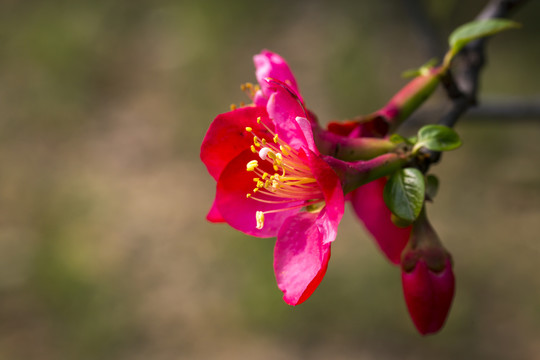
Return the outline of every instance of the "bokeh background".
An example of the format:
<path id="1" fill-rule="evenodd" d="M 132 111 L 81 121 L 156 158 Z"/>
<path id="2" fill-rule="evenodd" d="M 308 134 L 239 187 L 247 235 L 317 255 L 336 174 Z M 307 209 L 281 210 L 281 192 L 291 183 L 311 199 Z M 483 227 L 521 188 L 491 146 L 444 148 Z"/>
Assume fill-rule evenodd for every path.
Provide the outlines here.
<path id="1" fill-rule="evenodd" d="M 228 111 L 229 104 L 247 100 L 238 85 L 254 79 L 252 55 L 265 48 L 281 53 L 292 66 L 307 104 L 323 122 L 369 113 L 383 105 L 406 81 L 399 76 L 403 70 L 421 65 L 442 50 L 450 30 L 472 19 L 486 3 L 480 0 L 402 1 L 178 1 L 158 0 L 30 1 L 4 0 L 0 2 L 0 359 L 423 359 L 540 359 L 540 140 L 539 117 L 464 117 L 456 127 L 464 142 L 463 148 L 445 155 L 442 162 L 432 169 L 441 179 L 440 193 L 428 212 L 440 236 L 454 256 L 457 290 L 454 305 L 445 328 L 436 336 L 422 337 L 415 332 L 402 299 L 399 270 L 385 261 L 357 221 L 348 213 L 341 224 L 326 278 L 311 299 L 295 309 L 285 304 L 275 283 L 272 267 L 273 240 L 251 238 L 222 225 L 207 224 L 205 216 L 214 194 L 214 184 L 199 159 L 199 147 L 208 126 L 217 113 Z M 504 105 L 511 101 L 539 102 L 540 4 L 532 1 L 514 15 L 525 27 L 496 36 L 488 45 L 489 63 L 483 74 L 481 99 L 487 104 Z M 426 104 L 430 121 L 436 121 L 448 107 L 442 90 Z"/>

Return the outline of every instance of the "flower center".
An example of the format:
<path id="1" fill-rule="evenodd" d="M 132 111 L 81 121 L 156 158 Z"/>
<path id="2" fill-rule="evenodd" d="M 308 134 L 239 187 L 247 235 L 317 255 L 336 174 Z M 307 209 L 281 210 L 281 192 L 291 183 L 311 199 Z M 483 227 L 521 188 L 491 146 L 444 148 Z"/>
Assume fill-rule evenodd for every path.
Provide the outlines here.
<path id="1" fill-rule="evenodd" d="M 306 207 L 307 211 L 321 211 L 320 203 L 324 201 L 324 196 L 311 169 L 302 158 L 298 150 L 292 148 L 268 127 L 259 117 L 256 122 L 265 126 L 271 137 L 270 141 L 256 135 L 249 126 L 245 130 L 253 134 L 253 144 L 250 149 L 253 153 L 258 154 L 259 160 L 253 160 L 247 163 L 246 170 L 257 175 L 253 179 L 256 185 L 252 192 L 247 194 L 247 198 L 270 204 L 278 204 L 279 208 L 272 210 L 256 212 L 257 229 L 263 229 L 265 214 Z M 262 163 L 268 163 L 274 171 L 273 175 L 261 168 Z"/>

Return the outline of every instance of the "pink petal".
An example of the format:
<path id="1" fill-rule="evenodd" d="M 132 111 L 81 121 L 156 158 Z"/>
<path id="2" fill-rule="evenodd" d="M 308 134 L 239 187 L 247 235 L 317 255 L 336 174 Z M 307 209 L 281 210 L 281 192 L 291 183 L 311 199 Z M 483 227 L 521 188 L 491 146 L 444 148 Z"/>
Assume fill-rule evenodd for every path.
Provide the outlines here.
<path id="1" fill-rule="evenodd" d="M 454 295 L 455 281 L 451 263 L 447 258 L 445 269 L 441 273 L 436 273 L 428 269 L 425 260 L 421 259 L 417 263 L 415 269 L 408 273 L 402 270 L 402 282 L 405 300 L 411 317 L 418 331 L 423 335 L 434 333 L 440 330 L 444 324 L 448 314 Z"/>
<path id="2" fill-rule="evenodd" d="M 277 54 L 264 49 L 260 54 L 254 56 L 253 60 L 256 68 L 256 76 L 262 90 L 262 94 L 267 98 L 269 98 L 272 92 L 269 88 L 269 85 L 263 80 L 267 77 L 273 78 L 285 83 L 295 92 L 298 97 L 302 100 L 299 94 L 297 83 L 288 65 L 282 57 Z M 260 103 L 259 101 L 254 103 Z"/>
<path id="3" fill-rule="evenodd" d="M 342 218 L 344 211 L 344 196 L 341 184 L 333 169 L 319 156 L 312 152 L 306 151 L 306 161 L 311 169 L 317 182 L 323 193 L 325 200 L 325 205 L 324 214 L 322 211 L 320 216 L 326 220 L 318 222 L 318 226 L 324 228 L 320 230 L 327 235 L 323 241 L 333 241 L 336 236 L 338 226 Z"/>
<path id="4" fill-rule="evenodd" d="M 216 203 L 215 199 L 212 205 L 212 206 L 207 215 L 207 220 L 214 223 L 218 223 L 225 222 L 225 220 L 221 215 L 216 205 Z"/>
<path id="5" fill-rule="evenodd" d="M 283 299 L 288 305 L 297 305 L 305 301 L 315 290 L 322 280 L 326 272 L 330 255 L 330 241 L 326 238 L 332 235 L 322 230 L 328 226 L 317 226 L 322 222 L 326 221 L 323 208 L 320 214 L 303 212 L 286 219 L 278 235 L 274 251 L 274 269 L 278 286 L 284 294 Z"/>
<path id="6" fill-rule="evenodd" d="M 299 126 L 301 131 L 302 131 L 303 135 L 306 140 L 307 148 L 316 154 L 320 154 L 315 144 L 313 132 L 312 123 L 307 119 L 303 117 L 296 117 L 296 119 L 295 119 Z"/>
<path id="7" fill-rule="evenodd" d="M 249 148 L 253 143 L 253 136 L 244 129 L 249 126 L 258 132 L 267 132 L 262 125 L 256 123 L 259 116 L 269 124 L 267 113 L 265 107 L 259 107 L 247 106 L 225 113 L 218 115 L 211 124 L 202 143 L 200 156 L 202 161 L 207 167 L 209 173 L 217 180 L 225 167 L 229 162 L 241 152 Z"/>
<path id="8" fill-rule="evenodd" d="M 247 234 L 259 237 L 269 237 L 276 236 L 282 223 L 285 219 L 298 212 L 300 209 L 282 210 L 289 207 L 299 205 L 304 202 L 292 200 L 289 204 L 271 204 L 259 201 L 246 197 L 247 194 L 252 192 L 256 184 L 253 180 L 255 173 L 246 171 L 246 165 L 250 160 L 258 159 L 257 155 L 252 153 L 251 150 L 246 150 L 230 161 L 221 174 L 217 182 L 216 201 L 216 205 L 223 218 L 230 226 Z M 261 229 L 256 229 L 256 211 L 268 211 L 278 209 L 281 211 L 265 215 L 264 227 Z M 261 169 L 270 173 L 274 172 L 270 163 L 259 161 Z M 275 200 L 275 198 L 264 195 L 262 192 L 257 192 L 255 196 L 262 199 L 269 200 Z"/>
<path id="9" fill-rule="evenodd" d="M 400 263 L 401 254 L 409 239 L 412 226 L 401 228 L 394 225 L 391 220 L 391 213 L 384 202 L 383 197 L 383 190 L 386 183 L 386 178 L 381 178 L 360 187 L 352 193 L 351 200 L 354 210 L 357 215 L 362 221 L 365 227 L 373 236 L 382 251 L 392 263 L 396 264 Z"/>
<path id="10" fill-rule="evenodd" d="M 305 137 L 304 132 L 296 120 L 297 117 L 305 117 L 306 113 L 300 103 L 285 89 L 280 86 L 277 86 L 268 101 L 267 107 L 268 115 L 274 122 L 276 126 L 276 131 L 280 138 L 289 144 L 292 148 L 299 149 L 303 147 L 308 147 L 308 142 Z"/>

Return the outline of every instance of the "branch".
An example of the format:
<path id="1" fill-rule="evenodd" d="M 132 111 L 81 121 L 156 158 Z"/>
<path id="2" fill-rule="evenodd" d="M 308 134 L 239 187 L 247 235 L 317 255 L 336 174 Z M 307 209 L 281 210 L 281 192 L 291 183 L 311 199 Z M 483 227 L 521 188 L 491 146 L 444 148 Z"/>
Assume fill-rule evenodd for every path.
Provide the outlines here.
<path id="1" fill-rule="evenodd" d="M 538 122 L 540 119 L 540 96 L 524 97 L 511 97 L 499 95 L 481 99 L 482 103 L 475 107 L 470 108 L 466 114 L 467 121 L 490 121 L 507 122 L 510 118 L 514 122 L 519 120 L 521 123 L 530 122 Z M 438 117 L 441 111 L 442 104 L 422 108 L 406 121 L 400 129 L 406 134 L 415 131 L 420 127 L 432 123 L 433 119 Z"/>
<path id="2" fill-rule="evenodd" d="M 452 103 L 450 110 L 440 119 L 439 124 L 454 127 L 458 120 L 472 107 L 477 106 L 477 98 L 480 74 L 486 62 L 485 51 L 486 38 L 482 38 L 474 41 L 465 46 L 458 55 L 454 58 L 455 68 L 455 76 L 451 71 L 447 71 L 446 75 L 441 79 L 448 96 Z M 509 17 L 511 13 L 524 4 L 528 0 L 491 0 L 475 19 L 481 19 L 504 18 Z M 426 171 L 430 164 L 438 162 L 440 158 L 440 153 L 436 152 L 426 152 Z"/>
<path id="3" fill-rule="evenodd" d="M 470 108 L 477 105 L 477 97 L 480 73 L 486 63 L 485 50 L 486 38 L 482 38 L 469 43 L 456 57 L 454 61 L 457 65 L 457 69 L 455 78 L 449 70 L 444 78 L 442 78 L 442 82 L 452 103 L 452 107 L 448 113 L 443 116 L 439 123 L 446 126 L 453 127 L 460 117 Z M 501 18 L 508 17 L 515 9 L 524 4 L 528 0 L 491 0 L 476 18 L 478 20 L 482 19 Z"/>

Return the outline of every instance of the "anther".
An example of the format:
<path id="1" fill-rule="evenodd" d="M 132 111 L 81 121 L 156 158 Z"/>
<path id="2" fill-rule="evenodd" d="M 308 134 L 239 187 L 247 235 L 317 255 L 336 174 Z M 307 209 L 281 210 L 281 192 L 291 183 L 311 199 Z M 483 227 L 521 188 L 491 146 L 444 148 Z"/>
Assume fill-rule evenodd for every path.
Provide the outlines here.
<path id="1" fill-rule="evenodd" d="M 264 213 L 261 211 L 257 211 L 256 214 L 256 221 L 257 223 L 256 228 L 260 230 L 261 229 L 263 228 L 264 224 Z"/>
<path id="2" fill-rule="evenodd" d="M 253 160 L 249 162 L 248 162 L 246 167 L 247 171 L 254 171 L 258 166 L 258 162 L 257 160 Z"/>

